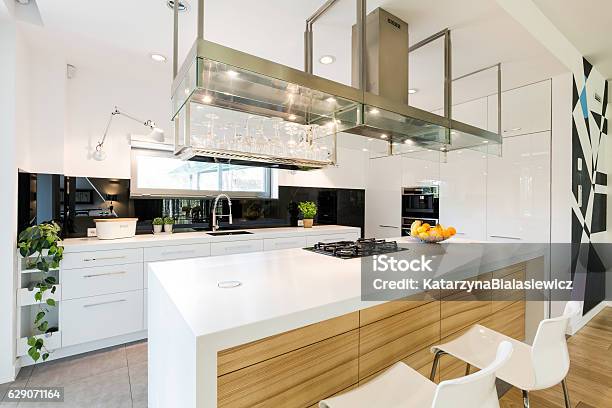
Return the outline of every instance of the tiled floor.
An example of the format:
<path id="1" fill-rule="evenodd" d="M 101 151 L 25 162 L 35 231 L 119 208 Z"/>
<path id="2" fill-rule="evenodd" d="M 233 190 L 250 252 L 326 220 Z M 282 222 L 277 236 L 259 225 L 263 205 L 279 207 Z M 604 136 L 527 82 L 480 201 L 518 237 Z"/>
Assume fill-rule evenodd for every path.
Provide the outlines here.
<path id="1" fill-rule="evenodd" d="M 3 400 L 8 387 L 64 386 L 64 403 L 23 403 L 1 402 L 0 407 L 39 407 L 76 408 L 142 408 L 147 406 L 147 342 L 137 342 L 70 358 L 53 361 L 23 368 L 15 382 L 0 385 L 0 393 Z"/>

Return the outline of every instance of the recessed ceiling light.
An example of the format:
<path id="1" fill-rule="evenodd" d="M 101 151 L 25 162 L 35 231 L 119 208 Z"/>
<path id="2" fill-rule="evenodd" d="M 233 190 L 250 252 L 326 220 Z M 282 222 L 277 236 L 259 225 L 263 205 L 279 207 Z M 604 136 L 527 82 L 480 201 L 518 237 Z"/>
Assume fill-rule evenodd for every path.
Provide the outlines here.
<path id="1" fill-rule="evenodd" d="M 331 103 L 335 103 L 336 101 L 336 99 L 332 97 L 330 97 L 326 99 L 326 102 Z"/>
<path id="2" fill-rule="evenodd" d="M 321 57 L 320 57 L 319 61 L 321 64 L 328 65 L 334 63 L 336 59 L 334 56 L 330 55 L 325 55 Z"/>
<path id="3" fill-rule="evenodd" d="M 378 109 L 374 108 L 373 108 L 369 110 L 369 113 L 376 115 L 377 114 L 381 112 Z"/>
<path id="4" fill-rule="evenodd" d="M 483 144 L 487 144 L 489 142 L 485 140 L 486 141 L 482 141 Z"/>
<path id="5" fill-rule="evenodd" d="M 418 92 L 418 90 L 416 89 L 409 89 L 408 92 L 410 94 L 414 94 Z"/>
<path id="6" fill-rule="evenodd" d="M 155 53 L 153 53 L 149 55 L 151 59 L 156 62 L 166 62 L 167 58 L 163 55 Z"/>
<path id="7" fill-rule="evenodd" d="M 179 0 L 178 7 L 178 11 L 181 12 L 185 12 L 189 11 L 190 7 L 188 2 L 185 0 Z M 173 10 L 174 10 L 174 0 L 168 0 L 166 3 L 167 7 Z"/>
<path id="8" fill-rule="evenodd" d="M 381 134 L 380 137 L 382 139 L 387 139 L 388 137 L 388 135 L 386 134 Z"/>
<path id="9" fill-rule="evenodd" d="M 240 74 L 237 72 L 232 70 L 228 70 L 230 71 L 227 71 L 227 75 L 233 78 L 237 77 Z"/>
<path id="10" fill-rule="evenodd" d="M 292 114 L 288 116 L 288 119 L 291 121 L 293 121 L 297 119 L 296 115 Z"/>
<path id="11" fill-rule="evenodd" d="M 369 150 L 366 148 L 362 148 L 362 151 L 366 152 Z"/>
<path id="12" fill-rule="evenodd" d="M 210 95 L 206 95 L 202 98 L 202 102 L 208 104 L 212 102 L 213 100 L 213 99 Z"/>

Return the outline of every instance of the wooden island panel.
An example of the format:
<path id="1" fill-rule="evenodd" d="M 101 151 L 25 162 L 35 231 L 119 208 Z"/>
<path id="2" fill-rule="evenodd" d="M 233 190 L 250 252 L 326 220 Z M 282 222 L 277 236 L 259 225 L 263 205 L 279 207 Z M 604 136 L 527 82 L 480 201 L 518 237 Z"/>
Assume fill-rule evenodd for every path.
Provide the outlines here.
<path id="1" fill-rule="evenodd" d="M 219 352 L 218 357 L 218 406 L 226 408 L 261 407 L 315 408 L 319 400 L 345 392 L 372 379 L 398 361 L 402 361 L 428 378 L 434 358 L 429 347 L 457 337 L 474 324 L 478 323 L 520 340 L 525 339 L 525 302 L 523 293 L 513 293 L 501 300 L 492 301 L 491 291 L 476 291 L 470 294 L 453 291 L 433 294 L 429 293 L 410 300 L 384 303 L 376 306 Z M 436 381 L 454 378 L 465 375 L 465 363 L 444 355 L 441 360 Z M 477 279 L 506 278 L 524 279 L 526 265 L 522 263 L 481 276 Z"/>

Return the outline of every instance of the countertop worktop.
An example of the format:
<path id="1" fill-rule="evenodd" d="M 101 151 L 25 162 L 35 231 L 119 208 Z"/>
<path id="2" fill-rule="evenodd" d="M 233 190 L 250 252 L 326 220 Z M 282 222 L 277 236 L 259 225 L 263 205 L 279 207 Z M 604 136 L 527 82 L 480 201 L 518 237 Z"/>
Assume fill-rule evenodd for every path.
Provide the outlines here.
<path id="1" fill-rule="evenodd" d="M 281 322 L 284 331 L 334 317 L 381 303 L 361 300 L 361 261 L 367 258 L 341 259 L 299 249 L 288 249 L 275 251 L 250 253 L 208 258 L 201 258 L 153 263 L 149 268 L 196 336 L 228 334 L 261 322 Z M 445 256 L 436 271 L 436 276 L 452 274 L 453 279 L 462 278 L 458 273 L 464 273 L 466 278 L 498 269 L 544 255 L 542 248 L 531 245 L 513 253 L 506 250 L 494 251 L 491 246 L 474 246 L 474 252 L 465 257 L 466 247 L 458 244 L 477 243 L 453 237 L 445 247 Z M 437 245 L 417 244 L 408 237 L 395 239 L 401 243 L 411 244 L 411 257 L 430 254 L 442 247 Z M 237 288 L 223 289 L 218 287 L 218 283 L 224 281 L 238 281 L 243 284 Z"/>
<path id="2" fill-rule="evenodd" d="M 340 233 L 360 230 L 360 228 L 335 225 L 317 225 L 312 228 L 294 227 L 283 227 L 248 229 L 240 229 L 240 231 L 247 231 L 253 234 L 216 236 L 208 235 L 206 231 L 173 233 L 169 234 L 145 234 L 127 238 L 111 240 L 101 240 L 95 237 L 69 238 L 62 241 L 66 252 L 75 252 L 97 250 L 103 250 L 148 247 L 215 242 L 224 242 L 245 240 L 279 238 L 287 237 L 320 235 Z"/>

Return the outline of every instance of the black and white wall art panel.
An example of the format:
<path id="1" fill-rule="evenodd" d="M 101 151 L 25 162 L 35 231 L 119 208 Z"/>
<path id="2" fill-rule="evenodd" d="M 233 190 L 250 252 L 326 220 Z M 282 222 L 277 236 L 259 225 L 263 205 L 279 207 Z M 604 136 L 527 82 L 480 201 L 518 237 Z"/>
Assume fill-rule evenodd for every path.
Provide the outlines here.
<path id="1" fill-rule="evenodd" d="M 593 244 L 607 241 L 607 187 L 608 183 L 607 164 L 607 144 L 608 122 L 606 118 L 608 101 L 608 82 L 587 60 L 582 59 L 583 72 L 574 72 L 573 79 L 572 162 L 572 242 L 574 250 L 572 257 L 572 272 L 576 279 L 576 287 L 584 291 L 584 314 L 605 299 L 605 267 Z"/>

